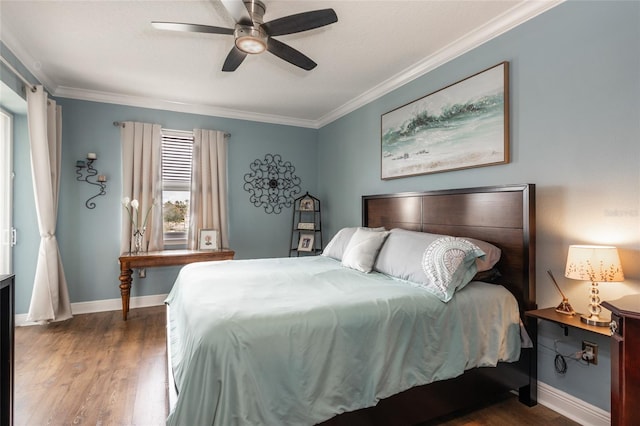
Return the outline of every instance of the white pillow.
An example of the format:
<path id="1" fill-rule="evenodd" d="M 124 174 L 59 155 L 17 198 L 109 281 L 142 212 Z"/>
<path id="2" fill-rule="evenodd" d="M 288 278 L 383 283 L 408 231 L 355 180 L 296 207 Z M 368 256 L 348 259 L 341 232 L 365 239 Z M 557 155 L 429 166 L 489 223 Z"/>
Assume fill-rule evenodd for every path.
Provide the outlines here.
<path id="1" fill-rule="evenodd" d="M 455 291 L 461 289 L 469 283 L 477 271 L 476 259 L 484 254 L 480 248 L 466 239 L 451 237 L 442 237 L 430 244 L 424 252 L 422 262 L 422 268 L 426 278 L 423 287 L 444 302 L 448 302 L 452 298 Z"/>
<path id="2" fill-rule="evenodd" d="M 336 234 L 327 245 L 323 251 L 322 256 L 330 257 L 341 261 L 343 257 L 344 252 L 352 237 L 355 233 L 358 227 L 346 227 L 337 232 Z M 384 226 L 379 228 L 362 228 L 374 231 L 385 231 Z"/>
<path id="3" fill-rule="evenodd" d="M 358 228 L 351 238 L 344 252 L 342 259 L 342 265 L 363 272 L 367 273 L 371 272 L 376 259 L 377 255 L 389 232 L 383 231 L 372 230 L 365 228 Z"/>

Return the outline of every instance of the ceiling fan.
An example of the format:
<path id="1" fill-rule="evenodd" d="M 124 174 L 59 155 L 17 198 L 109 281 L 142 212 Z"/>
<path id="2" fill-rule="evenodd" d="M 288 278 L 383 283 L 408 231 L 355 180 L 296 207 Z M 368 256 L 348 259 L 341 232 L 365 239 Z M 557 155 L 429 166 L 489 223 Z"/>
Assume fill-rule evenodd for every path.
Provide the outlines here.
<path id="1" fill-rule="evenodd" d="M 259 0 L 221 0 L 223 5 L 236 22 L 235 29 L 197 24 L 153 21 L 151 26 L 163 30 L 234 35 L 235 42 L 223 65 L 222 71 L 227 72 L 235 71 L 244 60 L 248 54 L 260 54 L 266 50 L 284 60 L 307 71 L 314 68 L 318 65 L 307 56 L 292 47 L 273 38 L 275 36 L 297 33 L 321 27 L 337 22 L 338 18 L 333 9 L 324 9 L 300 13 L 283 17 L 267 22 L 263 22 L 263 18 L 266 8 L 263 2 Z"/>

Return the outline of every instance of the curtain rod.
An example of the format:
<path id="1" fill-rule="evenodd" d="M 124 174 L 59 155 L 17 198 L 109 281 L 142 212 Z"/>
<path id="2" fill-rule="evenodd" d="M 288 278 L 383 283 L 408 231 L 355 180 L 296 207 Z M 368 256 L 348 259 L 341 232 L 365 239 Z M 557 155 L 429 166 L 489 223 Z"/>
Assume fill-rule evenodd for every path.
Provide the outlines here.
<path id="1" fill-rule="evenodd" d="M 5 66 L 23 82 L 32 92 L 36 92 L 36 89 L 34 85 L 29 82 L 26 78 L 21 75 L 17 69 L 13 67 L 13 65 L 7 61 L 4 57 L 0 55 L 0 61 L 5 64 Z"/>
<path id="2" fill-rule="evenodd" d="M 114 121 L 113 124 L 116 127 L 124 127 L 125 123 L 124 122 Z M 169 131 L 172 132 L 192 132 L 190 131 L 181 130 L 167 129 L 163 128 L 163 130 Z M 230 137 L 232 135 L 228 132 L 226 132 L 224 133 L 226 137 Z"/>

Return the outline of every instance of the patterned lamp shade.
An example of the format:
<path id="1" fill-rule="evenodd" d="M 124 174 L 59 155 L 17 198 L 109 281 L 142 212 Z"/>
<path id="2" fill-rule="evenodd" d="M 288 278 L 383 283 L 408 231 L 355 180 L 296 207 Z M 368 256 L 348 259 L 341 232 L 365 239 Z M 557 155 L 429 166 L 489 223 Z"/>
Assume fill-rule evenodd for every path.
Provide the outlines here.
<path id="1" fill-rule="evenodd" d="M 603 327 L 609 325 L 610 319 L 601 316 L 601 310 L 598 286 L 598 282 L 610 282 L 623 281 L 624 277 L 617 249 L 611 246 L 599 246 L 571 245 L 568 252 L 565 276 L 571 279 L 591 281 L 589 297 L 589 313 L 581 316 L 581 321 L 590 325 Z"/>
<path id="2" fill-rule="evenodd" d="M 565 273 L 565 277 L 578 280 L 586 280 L 594 282 L 613 282 L 624 281 L 624 276 L 618 252 L 616 247 L 610 246 L 576 245 L 570 245 L 568 253 Z"/>

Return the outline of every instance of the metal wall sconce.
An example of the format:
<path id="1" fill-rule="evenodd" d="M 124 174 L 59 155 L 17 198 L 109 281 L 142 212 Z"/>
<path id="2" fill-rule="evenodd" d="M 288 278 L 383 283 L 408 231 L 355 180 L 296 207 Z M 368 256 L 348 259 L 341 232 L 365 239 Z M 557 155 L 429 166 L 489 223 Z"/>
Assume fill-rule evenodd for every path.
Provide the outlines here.
<path id="1" fill-rule="evenodd" d="M 92 185 L 98 186 L 100 188 L 99 193 L 91 197 L 86 201 L 85 206 L 89 209 L 93 209 L 97 206 L 92 200 L 95 198 L 106 194 L 106 182 L 107 180 L 105 175 L 98 175 L 98 171 L 93 167 L 93 163 L 97 160 L 97 155 L 94 153 L 87 153 L 87 161 L 81 160 L 76 161 L 76 181 L 83 181 Z M 95 182 L 91 182 L 90 178 L 98 176 Z"/>

